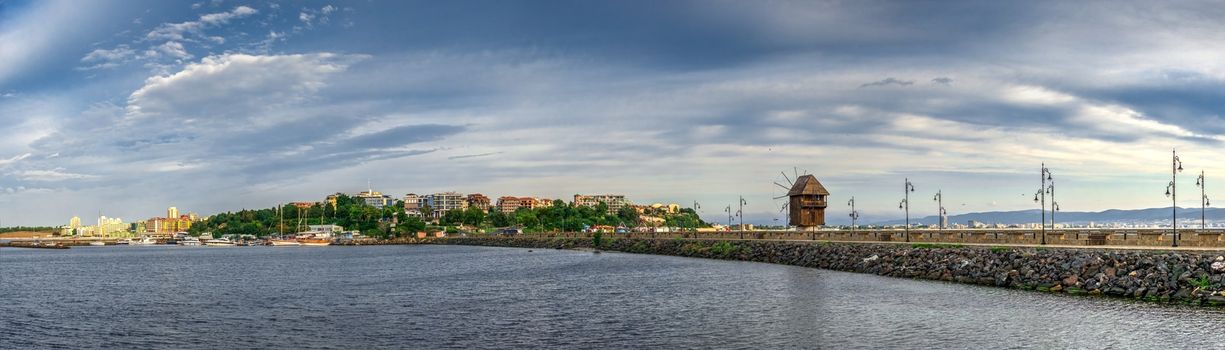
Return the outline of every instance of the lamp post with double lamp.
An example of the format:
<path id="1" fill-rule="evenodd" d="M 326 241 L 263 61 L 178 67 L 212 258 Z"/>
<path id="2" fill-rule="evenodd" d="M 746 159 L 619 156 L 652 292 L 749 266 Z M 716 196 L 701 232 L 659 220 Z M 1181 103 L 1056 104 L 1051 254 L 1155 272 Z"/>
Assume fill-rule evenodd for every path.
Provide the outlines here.
<path id="1" fill-rule="evenodd" d="M 739 219 L 740 225 L 740 238 L 743 239 L 744 235 L 745 227 L 743 221 L 743 206 L 747 204 L 747 203 L 741 195 L 739 198 L 739 207 L 736 214 Z"/>
<path id="2" fill-rule="evenodd" d="M 1051 215 L 1051 222 L 1050 220 L 1052 230 L 1057 229 L 1056 225 L 1055 214 L 1058 210 L 1058 206 L 1057 202 L 1055 198 L 1055 184 L 1052 179 L 1050 183 L 1047 187 L 1047 192 L 1051 197 L 1051 206 L 1050 211 Z"/>
<path id="3" fill-rule="evenodd" d="M 849 216 L 852 221 L 851 228 L 852 233 L 852 237 L 854 237 L 855 229 L 856 231 L 857 221 L 859 215 L 855 207 L 855 202 L 854 197 L 851 197 L 847 205 L 851 207 L 851 211 Z"/>
<path id="4" fill-rule="evenodd" d="M 942 204 L 942 190 L 938 190 L 938 191 L 933 198 L 933 200 L 938 202 L 938 222 L 937 224 L 938 228 L 941 232 L 945 227 L 945 216 L 948 214 Z"/>
<path id="5" fill-rule="evenodd" d="M 1040 210 L 1042 217 L 1040 222 L 1041 230 L 1041 239 L 1040 244 L 1046 245 L 1045 232 L 1046 224 L 1045 215 L 1046 211 L 1045 196 L 1047 189 L 1046 181 L 1053 181 L 1050 170 L 1042 162 L 1040 174 L 1041 185 L 1034 198 L 1035 203 L 1041 203 Z"/>
<path id="6" fill-rule="evenodd" d="M 1197 187 L 1201 188 L 1201 230 L 1206 229 L 1206 206 L 1210 205 L 1209 200 L 1205 193 L 1206 187 L 1206 181 L 1205 176 L 1202 170 L 1201 173 L 1197 179 Z"/>
<path id="7" fill-rule="evenodd" d="M 727 225 L 729 232 L 732 226 L 732 221 L 734 217 L 731 210 L 731 205 L 728 205 L 725 209 L 725 211 L 728 215 L 728 225 Z"/>
<path id="8" fill-rule="evenodd" d="M 1172 198 L 1172 247 L 1178 247 L 1177 219 L 1176 194 L 1176 179 L 1177 173 L 1182 171 L 1183 169 L 1180 158 L 1176 155 L 1176 148 L 1172 154 L 1172 179 L 1167 186 L 1165 195 Z"/>
<path id="9" fill-rule="evenodd" d="M 910 241 L 909 230 L 910 225 L 909 218 L 909 201 L 908 203 L 909 193 L 910 193 L 915 191 L 914 187 L 910 181 L 906 177 L 904 187 L 904 198 L 899 204 L 899 209 L 905 209 L 906 224 L 904 230 L 905 241 L 908 242 Z"/>

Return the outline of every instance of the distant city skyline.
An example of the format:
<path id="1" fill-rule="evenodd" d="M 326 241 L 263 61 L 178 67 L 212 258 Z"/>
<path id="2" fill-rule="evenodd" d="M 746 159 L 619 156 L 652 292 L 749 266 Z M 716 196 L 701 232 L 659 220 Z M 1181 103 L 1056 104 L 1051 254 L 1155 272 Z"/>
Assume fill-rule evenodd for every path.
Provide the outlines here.
<path id="1" fill-rule="evenodd" d="M 0 222 L 3 226 L 63 225 L 65 218 L 102 212 L 113 217 L 146 218 L 175 205 L 204 215 L 298 201 L 318 201 L 330 193 L 375 189 L 398 199 L 408 193 L 458 192 L 568 199 L 575 194 L 618 193 L 637 203 L 701 203 L 704 220 L 726 223 L 724 208 L 745 197 L 745 223 L 785 223 L 773 182 L 794 167 L 813 173 L 830 192 L 828 222 L 844 223 L 853 195 L 863 223 L 899 219 L 904 178 L 917 188 L 909 206 L 913 217 L 936 215 L 938 189 L 950 216 L 971 212 L 1038 209 L 1032 200 L 1042 162 L 1052 169 L 1062 211 L 1090 211 L 1170 207 L 1162 189 L 1170 180 L 1170 151 L 1176 147 L 1187 171 L 1179 174 L 1178 207 L 1199 207 L 1195 176 L 1206 171 L 1208 197 L 1225 198 L 1225 159 L 1222 155 L 1225 52 L 1215 49 L 1225 34 L 1221 8 L 1208 3 L 952 2 L 725 2 L 691 1 L 578 3 L 556 2 L 349 2 L 0 0 L 0 134 Z"/>

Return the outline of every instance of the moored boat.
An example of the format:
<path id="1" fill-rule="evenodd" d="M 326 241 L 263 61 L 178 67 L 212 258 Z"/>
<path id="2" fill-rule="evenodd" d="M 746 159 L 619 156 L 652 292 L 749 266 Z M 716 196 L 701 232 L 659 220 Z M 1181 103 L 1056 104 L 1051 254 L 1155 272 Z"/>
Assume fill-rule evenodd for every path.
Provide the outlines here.
<path id="1" fill-rule="evenodd" d="M 327 238 L 306 238 L 302 239 L 298 239 L 299 243 L 304 246 L 327 246 L 331 244 L 332 240 Z"/>
<path id="2" fill-rule="evenodd" d="M 146 236 L 141 239 L 142 240 L 136 241 L 130 241 L 129 245 L 140 246 L 151 246 L 157 244 L 156 240 L 150 237 Z"/>
<path id="3" fill-rule="evenodd" d="M 300 246 L 302 245 L 299 241 L 291 239 L 273 239 L 268 241 L 271 246 Z"/>
<path id="4" fill-rule="evenodd" d="M 101 241 L 93 241 L 88 244 L 91 246 L 105 246 L 105 243 Z"/>
<path id="5" fill-rule="evenodd" d="M 54 249 L 69 249 L 70 247 L 59 242 L 44 242 L 38 241 L 36 242 L 12 242 L 7 244 L 6 247 L 23 248 L 31 248 Z"/>
<path id="6" fill-rule="evenodd" d="M 218 238 L 216 239 L 211 239 L 204 241 L 204 245 L 209 246 L 235 246 L 235 243 L 228 239 L 224 238 Z"/>

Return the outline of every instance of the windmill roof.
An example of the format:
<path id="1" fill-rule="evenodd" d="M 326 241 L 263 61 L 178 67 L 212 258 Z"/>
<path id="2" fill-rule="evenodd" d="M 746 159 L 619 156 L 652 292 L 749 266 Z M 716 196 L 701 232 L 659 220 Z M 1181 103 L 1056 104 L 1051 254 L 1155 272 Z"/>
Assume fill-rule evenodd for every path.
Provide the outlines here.
<path id="1" fill-rule="evenodd" d="M 804 175 L 799 177 L 789 191 L 787 196 L 808 195 L 829 195 L 829 193 L 825 187 L 812 175 Z"/>

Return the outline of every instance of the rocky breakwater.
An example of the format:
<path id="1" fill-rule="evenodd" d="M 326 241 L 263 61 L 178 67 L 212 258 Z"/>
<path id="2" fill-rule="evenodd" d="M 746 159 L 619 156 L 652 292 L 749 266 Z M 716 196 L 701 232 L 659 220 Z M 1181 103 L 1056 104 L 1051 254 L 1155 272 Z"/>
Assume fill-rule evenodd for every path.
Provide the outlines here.
<path id="1" fill-rule="evenodd" d="M 980 247 L 934 244 L 867 244 L 818 242 L 658 239 L 466 237 L 441 239 L 435 243 L 530 248 L 592 248 L 613 251 L 773 263 L 905 278 L 936 280 L 1048 292 L 1107 296 L 1204 305 L 1225 305 L 1225 252 L 1181 252 L 1150 250 L 1119 250 Z"/>

